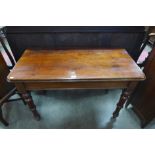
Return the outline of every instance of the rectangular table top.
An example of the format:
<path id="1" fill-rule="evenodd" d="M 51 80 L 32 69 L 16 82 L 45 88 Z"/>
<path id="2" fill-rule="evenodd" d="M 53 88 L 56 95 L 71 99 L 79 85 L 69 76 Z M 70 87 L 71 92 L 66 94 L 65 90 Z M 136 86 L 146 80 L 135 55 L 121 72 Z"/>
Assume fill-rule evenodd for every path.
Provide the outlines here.
<path id="1" fill-rule="evenodd" d="M 81 49 L 59 50 L 35 50 L 27 49 L 17 63 L 13 69 L 8 76 L 8 80 L 13 82 L 26 81 L 24 82 L 35 81 L 72 81 L 76 80 L 79 81 L 85 80 L 100 81 L 98 80 L 105 81 L 137 81 L 145 79 L 145 75 L 137 65 L 128 54 L 125 49 Z"/>

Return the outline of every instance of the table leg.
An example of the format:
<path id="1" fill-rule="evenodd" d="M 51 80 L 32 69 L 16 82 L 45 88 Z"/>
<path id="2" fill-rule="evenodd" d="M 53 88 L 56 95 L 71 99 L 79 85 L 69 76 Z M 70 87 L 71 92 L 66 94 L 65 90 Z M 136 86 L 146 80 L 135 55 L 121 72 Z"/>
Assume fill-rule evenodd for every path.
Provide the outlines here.
<path id="1" fill-rule="evenodd" d="M 24 104 L 24 105 L 28 105 L 27 104 L 20 93 L 18 93 L 18 94 L 22 100 Z"/>
<path id="2" fill-rule="evenodd" d="M 114 112 L 113 113 L 113 118 L 115 118 L 119 116 L 119 113 L 120 111 L 123 107 L 125 103 L 126 102 L 133 91 L 137 84 L 137 82 L 132 82 L 130 83 L 129 83 L 128 87 L 122 91 L 122 93 L 118 103 L 117 102 L 117 106 Z"/>
<path id="3" fill-rule="evenodd" d="M 31 95 L 29 91 L 26 90 L 24 83 L 15 83 L 15 85 L 17 89 L 18 93 L 20 93 L 21 96 L 24 101 L 29 107 L 29 108 L 32 112 L 33 115 L 36 120 L 40 120 L 41 118 L 39 114 L 36 109 L 36 107 L 34 103 Z"/>
<path id="4" fill-rule="evenodd" d="M 21 93 L 21 95 L 23 99 L 25 102 L 26 104 L 27 102 L 27 106 L 28 105 L 30 110 L 32 111 L 33 115 L 36 120 L 40 120 L 40 116 L 36 109 L 36 107 L 33 101 L 32 97 L 29 92 L 25 92 L 27 93 Z"/>

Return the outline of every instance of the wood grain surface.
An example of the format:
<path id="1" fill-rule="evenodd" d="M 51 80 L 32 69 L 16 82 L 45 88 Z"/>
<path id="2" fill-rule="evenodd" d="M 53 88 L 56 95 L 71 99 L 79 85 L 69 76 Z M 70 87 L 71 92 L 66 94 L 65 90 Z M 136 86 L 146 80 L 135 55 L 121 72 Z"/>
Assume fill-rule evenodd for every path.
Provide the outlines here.
<path id="1" fill-rule="evenodd" d="M 124 49 L 96 49 L 86 50 L 88 49 L 72 50 L 33 50 L 27 49 L 17 63 L 11 72 L 8 76 L 8 80 L 16 82 L 21 81 L 19 82 L 25 81 L 66 81 L 76 81 L 74 80 L 81 81 L 94 80 L 100 81 L 98 80 L 105 81 L 135 81 L 144 80 L 145 76 L 141 70 Z"/>

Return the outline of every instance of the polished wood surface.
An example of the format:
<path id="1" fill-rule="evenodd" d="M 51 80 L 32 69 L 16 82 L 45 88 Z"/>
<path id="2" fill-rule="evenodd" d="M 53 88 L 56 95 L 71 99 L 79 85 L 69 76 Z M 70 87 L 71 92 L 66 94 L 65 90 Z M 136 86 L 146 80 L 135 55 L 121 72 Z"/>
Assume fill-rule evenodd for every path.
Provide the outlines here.
<path id="1" fill-rule="evenodd" d="M 8 77 L 9 82 L 10 81 L 50 81 L 66 81 L 64 80 L 71 81 L 95 80 L 108 81 L 136 81 L 143 80 L 145 77 L 140 69 L 124 49 L 96 49 L 88 50 L 84 49 L 78 50 L 36 50 L 38 51 L 28 49 L 24 53 L 11 72 Z"/>

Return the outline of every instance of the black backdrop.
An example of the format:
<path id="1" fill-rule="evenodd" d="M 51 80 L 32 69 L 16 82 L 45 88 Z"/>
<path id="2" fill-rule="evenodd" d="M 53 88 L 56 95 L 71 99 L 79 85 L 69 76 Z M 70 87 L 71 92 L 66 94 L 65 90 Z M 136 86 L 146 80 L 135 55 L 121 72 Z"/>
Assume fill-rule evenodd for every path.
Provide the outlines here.
<path id="1" fill-rule="evenodd" d="M 10 45 L 12 51 L 14 55 L 16 60 L 18 60 L 26 48 L 49 49 L 57 49 L 80 48 L 125 48 L 131 56 L 135 61 L 137 60 L 140 54 L 140 50 L 139 50 L 143 40 L 145 34 L 144 27 L 138 27 L 134 26 L 130 27 L 112 26 L 107 27 L 103 26 L 7 26 L 5 32 L 6 30 L 6 36 Z"/>

